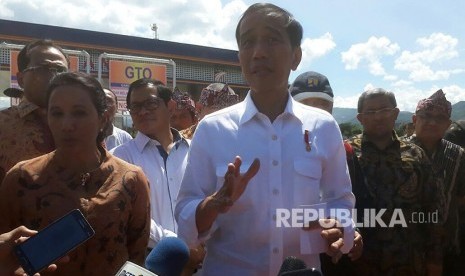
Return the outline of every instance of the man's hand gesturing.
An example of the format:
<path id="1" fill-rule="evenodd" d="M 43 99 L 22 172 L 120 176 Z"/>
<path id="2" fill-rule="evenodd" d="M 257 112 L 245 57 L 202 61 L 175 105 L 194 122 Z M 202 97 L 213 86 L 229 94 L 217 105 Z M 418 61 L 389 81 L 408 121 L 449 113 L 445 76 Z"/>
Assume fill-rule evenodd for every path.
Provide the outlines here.
<path id="1" fill-rule="evenodd" d="M 237 155 L 233 163 L 229 163 L 227 172 L 225 174 L 225 180 L 223 186 L 216 192 L 211 196 L 211 199 L 214 207 L 217 207 L 218 212 L 223 213 L 227 212 L 234 203 L 244 192 L 249 182 L 257 173 L 260 167 L 260 163 L 259 159 L 255 159 L 249 168 L 244 174 L 240 174 L 240 169 L 242 162 L 241 158 Z"/>

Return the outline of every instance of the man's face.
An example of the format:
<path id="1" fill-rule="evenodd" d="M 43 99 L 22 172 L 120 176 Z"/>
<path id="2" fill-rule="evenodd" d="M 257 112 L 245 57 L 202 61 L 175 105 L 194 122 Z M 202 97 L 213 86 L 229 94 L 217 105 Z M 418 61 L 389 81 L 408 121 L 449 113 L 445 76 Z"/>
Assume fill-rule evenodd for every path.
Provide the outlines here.
<path id="1" fill-rule="evenodd" d="M 392 131 L 394 127 L 399 111 L 389 100 L 387 96 L 379 95 L 364 100 L 362 112 L 357 115 L 357 117 L 364 129 L 364 133 L 374 140 L 383 139 L 392 135 Z"/>
<path id="2" fill-rule="evenodd" d="M 450 127 L 451 121 L 449 117 L 441 111 L 433 108 L 427 111 L 418 111 L 413 117 L 413 122 L 415 126 L 415 131 L 416 135 L 420 141 L 429 143 L 433 143 L 437 142 L 442 139 L 446 131 Z"/>
<path id="3" fill-rule="evenodd" d="M 331 114 L 332 114 L 333 104 L 332 102 L 319 98 L 306 98 L 302 100 L 299 101 L 303 104 L 321 109 L 326 111 Z"/>
<path id="4" fill-rule="evenodd" d="M 288 78 L 291 70 L 295 70 L 300 62 L 302 52 L 300 47 L 292 48 L 288 35 L 284 27 L 281 19 L 275 18 L 254 13 L 244 17 L 240 25 L 239 32 L 239 58 L 243 74 L 249 85 L 252 91 L 260 93 L 277 90 L 287 91 Z"/>
<path id="5" fill-rule="evenodd" d="M 158 97 L 157 87 L 151 85 L 137 88 L 132 91 L 130 100 L 129 109 L 133 122 L 135 128 L 139 131 L 150 137 L 155 136 L 166 128 L 169 129 L 170 121 L 170 113 L 162 98 Z"/>
<path id="6" fill-rule="evenodd" d="M 25 98 L 40 107 L 46 107 L 46 90 L 51 79 L 59 72 L 67 71 L 68 67 L 68 64 L 65 57 L 58 49 L 47 46 L 36 46 L 30 50 L 30 61 L 26 69 L 17 74 L 19 84 L 23 89 Z"/>
<path id="7" fill-rule="evenodd" d="M 182 130 L 188 128 L 196 123 L 196 121 L 193 117 L 190 111 L 186 108 L 179 109 L 175 108 L 171 116 L 171 126 L 176 129 L 178 130 Z"/>
<path id="8" fill-rule="evenodd" d="M 107 106 L 107 109 L 109 117 L 110 122 L 112 122 L 116 113 L 117 108 L 116 103 L 115 95 L 110 91 L 108 89 L 104 89 L 105 93 L 105 97 Z"/>

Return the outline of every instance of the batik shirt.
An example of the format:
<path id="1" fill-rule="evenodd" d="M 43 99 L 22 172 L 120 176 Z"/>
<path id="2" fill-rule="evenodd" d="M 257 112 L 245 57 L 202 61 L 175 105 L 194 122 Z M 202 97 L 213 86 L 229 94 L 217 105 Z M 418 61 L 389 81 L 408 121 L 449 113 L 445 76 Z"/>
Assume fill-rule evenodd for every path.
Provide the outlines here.
<path id="1" fill-rule="evenodd" d="M 441 139 L 435 151 L 429 157 L 432 162 L 433 167 L 443 186 L 445 196 L 444 215 L 445 221 L 444 225 L 445 233 L 445 251 L 460 252 L 460 241 L 461 239 L 460 230 L 465 230 L 459 228 L 459 223 L 463 224 L 465 217 L 459 217 L 460 209 L 459 202 L 465 195 L 465 151 L 459 146 L 446 140 Z M 410 141 L 422 147 L 421 143 L 415 135 L 413 135 L 410 140 Z"/>
<path id="2" fill-rule="evenodd" d="M 67 275 L 114 275 L 127 260 L 143 266 L 149 236 L 150 220 L 149 186 L 146 178 L 140 168 L 125 162 L 105 152 L 105 158 L 99 168 L 89 173 L 88 177 L 84 179 L 78 175 L 69 171 L 54 159 L 55 151 L 36 158 L 18 163 L 7 174 L 0 188 L 0 234 L 22 225 L 39 231 L 57 219 L 74 209 L 80 209 L 95 231 L 95 235 L 87 241 L 69 253 L 70 262 L 61 264 L 56 272 L 49 274 L 54 276 Z M 45 272 L 40 275 L 50 275 Z"/>
<path id="3" fill-rule="evenodd" d="M 0 111 L 0 183 L 10 168 L 20 161 L 30 159 L 52 151 L 55 147 L 51 133 L 46 123 L 42 120 L 38 114 L 40 112 L 39 107 L 23 98 L 19 105 Z"/>
<path id="4" fill-rule="evenodd" d="M 384 210 L 384 214 L 379 216 L 387 227 L 381 227 L 377 222 L 376 227 L 367 227 L 366 223 L 360 228 L 364 242 L 364 251 L 361 259 L 357 262 L 362 269 L 358 275 L 424 275 L 427 263 L 442 264 L 441 240 L 442 236 L 442 192 L 436 178 L 433 176 L 431 164 L 424 151 L 416 145 L 399 140 L 394 131 L 392 137 L 393 141 L 385 150 L 380 150 L 363 135 L 359 135 L 349 140 L 359 160 L 364 177 L 362 184 L 353 183 L 353 191 L 356 197 L 359 210 L 371 208 L 378 214 Z M 422 223 L 418 223 L 422 218 L 429 221 Z M 394 222 L 390 228 L 389 225 Z"/>

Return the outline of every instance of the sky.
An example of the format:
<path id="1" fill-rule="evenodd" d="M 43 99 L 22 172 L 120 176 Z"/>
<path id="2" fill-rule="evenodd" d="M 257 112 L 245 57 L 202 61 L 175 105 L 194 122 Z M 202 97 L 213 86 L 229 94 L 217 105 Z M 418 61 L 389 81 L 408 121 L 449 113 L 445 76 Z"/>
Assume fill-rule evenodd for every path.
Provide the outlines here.
<path id="1" fill-rule="evenodd" d="M 359 95 L 367 89 L 379 87 L 395 92 L 399 109 L 413 112 L 418 101 L 442 88 L 451 104 L 465 100 L 465 19 L 463 15 L 465 1 L 451 0 L 389 0 L 270 0 L 270 2 L 290 11 L 303 26 L 304 36 L 302 40 L 303 57 L 298 69 L 290 74 L 290 83 L 301 73 L 308 71 L 317 71 L 327 76 L 335 94 L 335 106 L 355 108 Z M 234 33 L 239 17 L 255 1 L 241 0 L 111 0 L 0 0 L 0 18 L 4 19 L 150 38 L 155 37 L 150 25 L 157 24 L 159 39 L 163 40 L 237 50 Z"/>

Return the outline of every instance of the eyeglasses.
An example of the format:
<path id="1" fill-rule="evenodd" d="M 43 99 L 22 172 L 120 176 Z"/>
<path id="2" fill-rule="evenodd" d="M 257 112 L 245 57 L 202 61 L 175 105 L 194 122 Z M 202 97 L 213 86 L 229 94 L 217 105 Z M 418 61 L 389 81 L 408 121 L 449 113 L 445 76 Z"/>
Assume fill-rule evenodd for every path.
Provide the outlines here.
<path id="1" fill-rule="evenodd" d="M 152 99 L 144 101 L 140 103 L 132 103 L 129 107 L 128 109 L 131 114 L 139 113 L 142 109 L 143 108 L 146 110 L 150 111 L 154 111 L 155 110 L 160 106 L 161 100 L 162 99 L 156 98 L 154 99 Z"/>
<path id="2" fill-rule="evenodd" d="M 65 67 L 60 67 L 62 66 L 54 67 L 45 65 L 41 65 L 39 66 L 29 67 L 24 69 L 22 72 L 24 73 L 29 71 L 41 73 L 47 73 L 56 75 L 68 72 L 68 69 Z"/>
<path id="3" fill-rule="evenodd" d="M 358 114 L 360 114 L 366 116 L 374 116 L 378 115 L 381 117 L 385 118 L 391 115 L 393 110 L 397 109 L 395 108 L 384 108 L 382 109 L 370 111 L 366 111 Z"/>
<path id="4" fill-rule="evenodd" d="M 417 113 L 416 116 L 427 122 L 431 123 L 433 122 L 439 124 L 450 121 L 449 120 L 449 117 L 439 115 L 437 116 L 427 113 Z"/>

